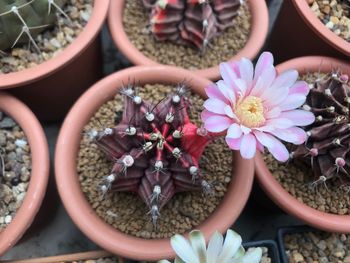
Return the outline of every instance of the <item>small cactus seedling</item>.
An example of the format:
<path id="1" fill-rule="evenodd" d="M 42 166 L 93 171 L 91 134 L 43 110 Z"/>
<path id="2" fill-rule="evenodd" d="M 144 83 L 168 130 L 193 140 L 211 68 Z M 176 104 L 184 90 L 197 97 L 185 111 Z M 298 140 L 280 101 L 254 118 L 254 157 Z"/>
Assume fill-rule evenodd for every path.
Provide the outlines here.
<path id="1" fill-rule="evenodd" d="M 335 73 L 330 73 L 325 78 L 317 80 L 314 84 L 310 85 L 310 91 L 306 104 L 302 107 L 306 110 L 313 112 L 316 117 L 316 121 L 311 125 L 306 127 L 308 138 L 306 144 L 298 146 L 292 154 L 293 159 L 301 160 L 311 164 L 313 172 L 316 178 L 313 185 L 323 184 L 326 185 L 326 181 L 333 178 L 339 178 L 343 185 L 350 185 L 350 90 L 349 79 L 348 75 Z"/>
<path id="2" fill-rule="evenodd" d="M 188 114 L 189 102 L 185 96 L 186 89 L 183 85 L 179 85 L 175 93 L 169 95 L 154 106 L 137 95 L 134 85 L 129 85 L 120 91 L 124 96 L 124 110 L 122 120 L 114 128 L 107 128 L 99 132 L 93 130 L 90 134 L 100 148 L 114 164 L 110 175 L 106 176 L 100 186 L 103 195 L 110 191 L 125 191 L 136 192 L 149 207 L 149 212 L 154 225 L 160 215 L 160 210 L 172 197 L 177 192 L 198 190 L 211 191 L 211 185 L 205 180 L 199 167 L 199 159 L 205 147 L 211 140 L 205 129 L 199 128 L 191 122 Z"/>
<path id="3" fill-rule="evenodd" d="M 67 0 L 0 0 L 0 50 L 4 51 L 15 46 L 16 44 L 29 42 L 40 54 L 40 50 L 34 39 L 38 34 L 53 24 L 57 19 L 57 14 L 61 14 L 67 17 L 67 16 L 62 9 Z"/>
<path id="4" fill-rule="evenodd" d="M 149 13 L 151 31 L 157 40 L 162 41 L 167 40 L 182 44 L 190 44 L 195 46 L 200 49 L 207 47 L 211 39 L 228 27 L 234 25 L 234 18 L 238 15 L 238 10 L 241 4 L 241 0 L 143 0 L 144 5 Z"/>

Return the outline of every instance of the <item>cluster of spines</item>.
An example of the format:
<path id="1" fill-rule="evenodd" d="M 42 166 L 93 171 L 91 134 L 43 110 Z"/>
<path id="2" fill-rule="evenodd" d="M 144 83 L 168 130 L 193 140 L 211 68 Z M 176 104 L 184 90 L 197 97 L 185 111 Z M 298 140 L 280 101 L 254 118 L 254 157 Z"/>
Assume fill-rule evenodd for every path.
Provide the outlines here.
<path id="1" fill-rule="evenodd" d="M 167 40 L 182 44 L 188 44 L 193 45 L 202 50 L 206 48 L 209 44 L 211 39 L 230 26 L 234 25 L 234 19 L 238 14 L 238 10 L 242 2 L 239 0 L 157 0 L 143 0 L 144 5 L 149 12 L 151 31 L 157 40 L 163 41 Z"/>
<path id="2" fill-rule="evenodd" d="M 291 154 L 291 158 L 311 164 L 315 179 L 311 186 L 315 187 L 322 183 L 327 189 L 326 182 L 337 177 L 341 182 L 341 186 L 345 189 L 349 189 L 350 183 L 350 91 L 349 78 L 347 74 L 341 74 L 338 72 L 334 72 L 317 79 L 315 83 L 310 85 L 310 92 L 307 98 L 307 102 L 303 105 L 303 109 L 313 112 L 315 116 L 315 122 L 306 127 L 307 140 L 305 144 L 297 147 Z"/>
<path id="3" fill-rule="evenodd" d="M 111 174 L 105 177 L 100 185 L 101 192 L 104 196 L 109 190 L 137 192 L 150 209 L 149 213 L 155 226 L 160 214 L 160 210 L 171 198 L 176 192 L 198 190 L 203 189 L 207 194 L 212 191 L 211 184 L 204 179 L 198 164 L 199 159 L 206 145 L 211 139 L 207 132 L 191 123 L 188 113 L 188 102 L 185 97 L 186 87 L 180 84 L 174 93 L 166 97 L 154 106 L 141 98 L 136 92 L 133 85 L 128 85 L 120 90 L 125 99 L 125 106 L 121 122 L 113 128 L 106 128 L 99 132 L 91 131 L 90 136 L 114 163 Z"/>

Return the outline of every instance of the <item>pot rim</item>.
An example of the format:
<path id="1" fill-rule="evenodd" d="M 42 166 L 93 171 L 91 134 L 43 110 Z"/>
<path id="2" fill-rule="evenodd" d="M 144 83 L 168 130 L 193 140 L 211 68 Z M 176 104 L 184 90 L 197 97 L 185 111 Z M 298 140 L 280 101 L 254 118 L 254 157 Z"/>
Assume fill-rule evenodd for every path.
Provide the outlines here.
<path id="1" fill-rule="evenodd" d="M 27 138 L 31 151 L 32 170 L 28 189 L 23 202 L 12 221 L 0 234 L 0 256 L 8 250 L 22 237 L 33 221 L 40 207 L 45 194 L 49 176 L 49 151 L 44 131 L 39 122 L 29 108 L 16 98 L 4 92 L 0 92 L 0 110 L 8 115 L 15 120 L 24 132 Z"/>
<path id="2" fill-rule="evenodd" d="M 261 154 L 258 154 L 255 159 L 255 173 L 260 185 L 268 195 L 281 209 L 312 226 L 316 228 L 331 232 L 344 233 L 350 233 L 350 215 L 339 215 L 322 212 L 310 207 L 303 203 L 298 201 L 295 197 L 289 194 L 272 175 L 263 160 Z M 329 57 L 315 56 L 309 56 L 307 57 L 301 57 L 287 61 L 277 66 L 277 71 L 282 72 L 293 68 L 298 70 L 300 74 L 311 72 L 327 72 L 340 67 L 344 73 L 350 74 L 350 65 L 343 61 Z"/>
<path id="3" fill-rule="evenodd" d="M 53 74 L 68 64 L 83 52 L 84 52 L 97 36 L 106 18 L 109 6 L 110 0 L 94 0 L 93 10 L 90 18 L 87 24 L 75 40 L 56 56 L 36 66 L 16 72 L 0 75 L 0 89 L 7 89 L 28 84 Z"/>
<path id="4" fill-rule="evenodd" d="M 192 87 L 199 95 L 204 96 L 204 87 L 212 83 L 208 80 L 200 77 L 184 69 L 166 66 L 148 67 L 139 66 L 117 72 L 96 83 L 78 100 L 69 113 L 64 122 L 59 135 L 55 156 L 55 173 L 58 190 L 66 210 L 77 226 L 94 242 L 106 250 L 124 257 L 139 260 L 157 260 L 176 256 L 170 245 L 170 238 L 148 240 L 125 234 L 111 226 L 99 218 L 86 199 L 81 189 L 76 169 L 76 159 L 83 128 L 100 106 L 115 96 L 117 88 L 122 87 L 122 82 L 127 83 L 131 76 L 141 81 L 141 85 L 145 83 L 152 83 L 177 84 L 186 80 L 190 82 Z M 233 157 L 236 166 L 234 175 L 223 200 L 215 211 L 198 228 L 203 231 L 207 241 L 215 229 L 221 232 L 226 231 L 237 218 L 245 206 L 252 188 L 254 169 L 253 160 L 243 160 L 238 153 L 234 153 Z M 232 200 L 237 200 L 234 207 L 232 207 Z"/>
<path id="5" fill-rule="evenodd" d="M 350 57 L 350 42 L 348 42 L 344 39 L 337 35 L 332 31 L 325 26 L 314 13 L 309 6 L 306 0 L 291 0 L 297 10 L 299 14 L 306 23 L 313 31 L 319 35 L 328 43 L 335 47 L 335 48 Z"/>
<path id="6" fill-rule="evenodd" d="M 116 1 L 112 1 L 111 4 L 108 16 L 108 24 L 113 41 L 117 47 L 133 64 L 138 65 L 150 66 L 161 65 L 161 64 L 149 58 L 136 48 L 129 38 L 124 29 L 123 22 L 123 13 L 124 5 L 126 0 L 120 0 Z M 239 52 L 230 59 L 230 61 L 238 60 L 244 57 L 251 59 L 255 58 L 263 46 L 268 33 L 268 28 L 269 20 L 268 9 L 265 1 L 257 0 L 249 0 L 248 2 L 252 17 L 251 31 L 246 44 Z M 208 68 L 192 70 L 195 73 L 211 80 L 217 80 L 220 78 L 219 65 Z"/>

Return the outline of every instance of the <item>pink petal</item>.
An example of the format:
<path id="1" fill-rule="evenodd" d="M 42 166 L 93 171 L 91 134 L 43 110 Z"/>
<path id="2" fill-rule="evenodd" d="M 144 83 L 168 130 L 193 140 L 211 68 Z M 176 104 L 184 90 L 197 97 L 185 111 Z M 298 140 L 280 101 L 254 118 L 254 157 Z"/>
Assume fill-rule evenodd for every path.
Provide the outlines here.
<path id="1" fill-rule="evenodd" d="M 241 137 L 242 135 L 242 131 L 239 125 L 235 123 L 233 124 L 229 127 L 229 128 L 227 132 L 227 134 L 226 138 L 231 138 L 235 139 Z"/>
<path id="2" fill-rule="evenodd" d="M 279 106 L 282 111 L 286 111 L 291 110 L 298 108 L 305 103 L 306 99 L 306 97 L 305 95 L 296 93 L 297 94 L 293 94 L 289 95 L 288 96 Z"/>
<path id="3" fill-rule="evenodd" d="M 256 64 L 254 76 L 254 81 L 257 81 L 261 74 L 262 75 L 265 71 L 265 70 L 272 66 L 273 66 L 274 60 L 273 55 L 269 52 L 263 52 L 260 56 Z"/>
<path id="4" fill-rule="evenodd" d="M 225 108 L 227 105 L 227 104 L 220 100 L 213 98 L 214 99 L 209 99 L 204 102 L 204 107 L 209 111 L 214 113 L 219 114 L 225 115 Z"/>
<path id="5" fill-rule="evenodd" d="M 271 132 L 271 134 L 284 141 L 298 145 L 299 145 L 305 142 L 306 138 L 307 138 L 306 133 L 303 129 L 296 127 L 290 127 L 292 128 L 284 129 L 277 129 Z"/>
<path id="6" fill-rule="evenodd" d="M 264 152 L 264 147 L 259 141 L 255 141 L 257 142 L 257 148 L 260 152 Z"/>
<path id="7" fill-rule="evenodd" d="M 273 66 L 269 66 L 259 77 L 256 82 L 251 92 L 251 95 L 256 96 L 260 96 L 265 90 L 269 88 L 275 79 L 276 75 L 276 71 L 274 67 Z"/>
<path id="8" fill-rule="evenodd" d="M 242 137 L 241 147 L 240 148 L 240 152 L 243 158 L 248 159 L 249 159 L 253 158 L 256 152 L 256 140 L 253 134 L 247 134 Z"/>
<path id="9" fill-rule="evenodd" d="M 290 96 L 292 94 L 301 94 L 305 96 L 307 96 L 310 90 L 308 84 L 304 81 L 297 81 L 291 88 L 290 86 L 289 92 Z"/>
<path id="10" fill-rule="evenodd" d="M 237 74 L 234 71 L 232 66 L 228 63 L 220 63 L 220 70 L 221 76 L 225 83 L 226 83 L 231 86 L 233 85 L 234 80 L 238 78 Z"/>
<path id="11" fill-rule="evenodd" d="M 225 110 L 225 114 L 229 117 L 233 119 L 239 120 L 238 119 L 236 115 L 235 115 L 233 111 L 231 106 L 227 105 L 226 105 L 225 109 L 223 110 Z"/>
<path id="12" fill-rule="evenodd" d="M 269 108 L 271 108 L 280 104 L 281 102 L 287 98 L 289 91 L 289 89 L 287 88 L 281 88 L 273 90 L 270 86 L 270 88 L 266 90 L 265 91 L 261 96 L 261 98 L 265 101 L 264 104 Z"/>
<path id="13" fill-rule="evenodd" d="M 286 118 L 290 120 L 294 123 L 295 126 L 305 126 L 309 125 L 315 121 L 315 117 L 314 114 L 308 111 L 300 110 L 294 110 L 290 111 L 286 111 L 281 113 L 280 117 L 282 118 Z"/>
<path id="14" fill-rule="evenodd" d="M 243 58 L 239 61 L 238 66 L 239 66 L 240 78 L 244 80 L 248 85 L 248 87 L 251 83 L 253 79 L 254 69 L 254 67 L 252 63 L 249 59 L 245 58 Z"/>
<path id="15" fill-rule="evenodd" d="M 278 107 L 274 107 L 266 113 L 265 116 L 266 119 L 270 119 L 279 117 L 279 116 L 281 113 L 281 109 Z"/>
<path id="16" fill-rule="evenodd" d="M 214 113 L 207 111 L 209 110 L 204 109 L 201 114 L 201 118 L 202 122 L 205 122 L 209 117 L 216 116 L 216 114 L 212 114 Z"/>
<path id="17" fill-rule="evenodd" d="M 256 131 L 254 131 L 254 134 L 259 142 L 263 145 L 268 148 L 269 152 L 279 161 L 283 162 L 288 160 L 289 158 L 289 153 L 285 146 L 277 139 L 271 135 L 262 132 Z"/>
<path id="18" fill-rule="evenodd" d="M 269 119 L 266 121 L 264 126 L 271 126 L 278 129 L 286 129 L 291 127 L 295 125 L 292 120 L 291 120 L 287 118 L 281 114 L 279 117 L 280 118 L 270 119 Z"/>
<path id="19" fill-rule="evenodd" d="M 243 125 L 240 125 L 241 129 L 244 134 L 249 134 L 251 131 L 251 129 Z"/>
<path id="20" fill-rule="evenodd" d="M 240 137 L 235 139 L 226 137 L 226 142 L 230 149 L 235 150 L 239 150 L 241 145 L 242 137 Z"/>
<path id="21" fill-rule="evenodd" d="M 294 70 L 289 70 L 282 73 L 276 78 L 271 87 L 273 90 L 278 89 L 283 87 L 286 88 L 290 88 L 296 81 L 298 77 L 298 71 Z"/>
<path id="22" fill-rule="evenodd" d="M 236 79 L 234 82 L 234 86 L 233 86 L 237 92 L 241 97 L 245 96 L 247 89 L 247 84 L 245 80 L 241 79 Z"/>
<path id="23" fill-rule="evenodd" d="M 233 104 L 234 106 L 236 99 L 235 92 L 233 88 L 235 86 L 232 86 L 232 88 L 227 85 L 223 80 L 219 80 L 217 83 L 217 86 L 220 91 L 224 96 L 230 103 L 227 104 Z"/>
<path id="24" fill-rule="evenodd" d="M 227 103 L 228 104 L 229 102 L 227 98 L 221 93 L 219 88 L 214 84 L 206 87 L 205 90 L 206 93 L 209 98 L 215 98 L 223 101 Z"/>
<path id="25" fill-rule="evenodd" d="M 232 121 L 230 118 L 223 116 L 218 115 L 210 117 L 204 123 L 206 129 L 210 132 L 221 132 L 225 130 L 231 125 Z"/>

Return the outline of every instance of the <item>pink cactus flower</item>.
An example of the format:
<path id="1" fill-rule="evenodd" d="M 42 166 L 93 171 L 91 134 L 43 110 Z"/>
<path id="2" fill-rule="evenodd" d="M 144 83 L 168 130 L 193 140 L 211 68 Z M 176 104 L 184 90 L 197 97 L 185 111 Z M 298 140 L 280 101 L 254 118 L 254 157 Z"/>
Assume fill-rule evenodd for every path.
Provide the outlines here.
<path id="1" fill-rule="evenodd" d="M 243 158 L 249 159 L 254 157 L 256 149 L 263 151 L 265 146 L 278 161 L 285 161 L 289 159 L 289 153 L 285 146 L 280 140 L 297 145 L 304 143 L 307 136 L 304 130 L 296 126 L 305 126 L 314 122 L 315 118 L 311 112 L 297 108 L 304 104 L 309 90 L 308 84 L 303 81 L 297 81 L 299 73 L 295 70 L 288 70 L 278 75 L 273 64 L 273 57 L 271 53 L 263 52 L 260 57 L 255 68 L 250 60 L 243 58 L 237 62 L 222 63 L 219 68 L 223 79 L 205 89 L 208 97 L 204 104 L 205 109 L 202 113 L 202 119 L 207 130 L 213 133 L 220 133 L 226 131 L 226 141 L 229 147 L 234 150 L 239 150 Z"/>

